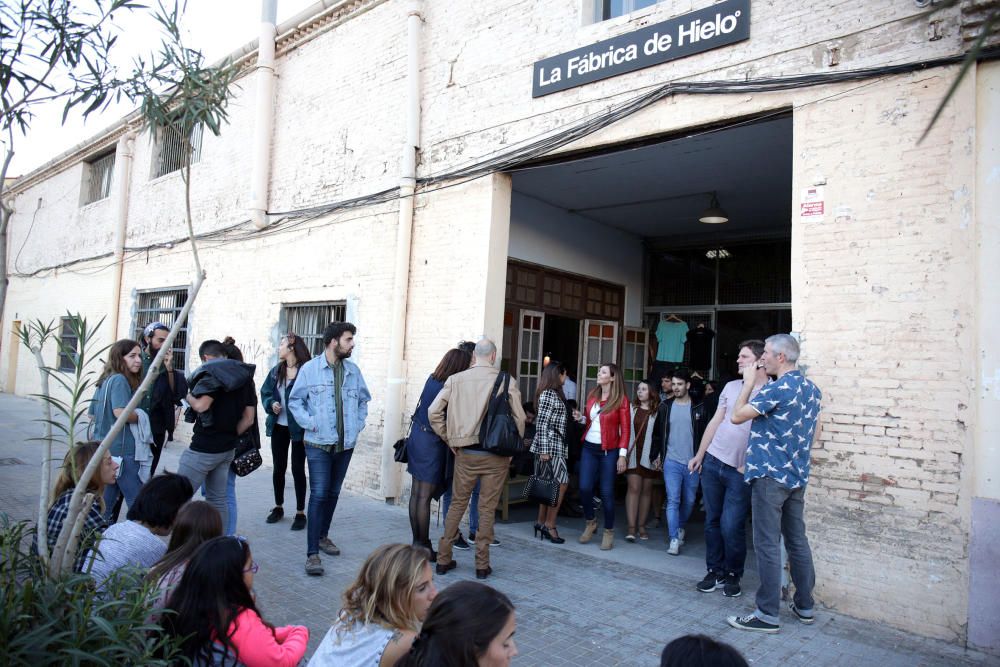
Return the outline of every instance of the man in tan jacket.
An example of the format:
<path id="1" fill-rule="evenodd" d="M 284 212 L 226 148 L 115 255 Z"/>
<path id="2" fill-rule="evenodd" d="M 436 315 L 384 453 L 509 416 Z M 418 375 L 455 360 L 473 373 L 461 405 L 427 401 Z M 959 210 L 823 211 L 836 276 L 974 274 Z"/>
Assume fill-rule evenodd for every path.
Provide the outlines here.
<path id="1" fill-rule="evenodd" d="M 510 458 L 494 455 L 483 450 L 479 442 L 479 432 L 491 398 L 491 391 L 500 371 L 495 367 L 497 348 L 491 340 L 483 338 L 475 346 L 473 367 L 449 377 L 428 410 L 429 423 L 455 454 L 452 502 L 446 518 L 444 534 L 440 540 L 436 571 L 441 576 L 457 566 L 452 557 L 453 546 L 458 534 L 459 523 L 465 512 L 477 480 L 481 480 L 479 507 L 480 525 L 476 535 L 476 577 L 485 580 L 492 572 L 489 559 L 489 547 L 492 541 L 496 508 L 508 473 Z M 517 384 L 512 380 L 509 387 L 509 403 L 520 434 L 524 433 L 525 417 Z"/>

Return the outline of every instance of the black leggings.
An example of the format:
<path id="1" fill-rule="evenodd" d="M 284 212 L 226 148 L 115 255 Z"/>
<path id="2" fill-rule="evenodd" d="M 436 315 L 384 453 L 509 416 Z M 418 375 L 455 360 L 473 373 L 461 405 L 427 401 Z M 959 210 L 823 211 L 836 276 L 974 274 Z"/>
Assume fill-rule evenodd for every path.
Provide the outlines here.
<path id="1" fill-rule="evenodd" d="M 438 485 L 432 482 L 422 482 L 413 478 L 409 502 L 409 515 L 413 544 L 428 547 L 433 551 L 429 536 L 430 510 L 430 502 Z"/>
<path id="2" fill-rule="evenodd" d="M 284 500 L 285 476 L 288 463 L 288 451 L 291 444 L 291 466 L 295 489 L 297 511 L 301 512 L 305 511 L 305 504 L 307 485 L 305 469 L 305 453 L 303 441 L 291 441 L 289 429 L 279 424 L 274 424 L 271 439 L 271 446 L 273 461 L 273 483 L 275 504 L 282 507 Z"/>

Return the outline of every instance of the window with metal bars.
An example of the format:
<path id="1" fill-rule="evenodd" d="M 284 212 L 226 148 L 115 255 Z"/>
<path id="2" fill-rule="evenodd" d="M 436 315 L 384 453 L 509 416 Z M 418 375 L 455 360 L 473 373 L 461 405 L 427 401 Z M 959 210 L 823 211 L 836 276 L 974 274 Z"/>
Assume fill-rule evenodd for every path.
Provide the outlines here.
<path id="1" fill-rule="evenodd" d="M 159 322 L 171 328 L 175 320 L 187 301 L 188 295 L 188 288 L 169 288 L 171 289 L 143 290 L 137 292 L 134 324 L 133 328 L 135 341 L 141 340 L 145 327 L 154 322 Z M 173 342 L 173 368 L 180 371 L 184 371 L 186 365 L 189 323 L 188 319 L 180 329 Z"/>
<path id="2" fill-rule="evenodd" d="M 58 354 L 58 369 L 61 371 L 75 371 L 75 367 L 76 356 L 79 352 L 79 342 L 76 329 L 74 325 L 79 322 L 78 318 L 72 317 L 61 317 L 59 353 Z"/>
<path id="3" fill-rule="evenodd" d="M 185 163 L 185 152 L 190 146 L 191 154 L 190 163 L 195 164 L 200 160 L 203 132 L 203 127 L 199 124 L 194 127 L 189 137 L 184 137 L 179 133 L 171 128 L 159 127 L 156 133 L 156 148 L 153 166 L 152 178 L 156 178 L 181 169 Z"/>
<path id="4" fill-rule="evenodd" d="M 282 333 L 291 332 L 302 338 L 313 356 L 320 354 L 324 350 L 323 339 L 323 331 L 332 322 L 344 321 L 346 317 L 346 303 L 342 301 L 313 303 L 289 304 L 283 305 L 280 322 Z"/>
<path id="5" fill-rule="evenodd" d="M 110 194 L 115 163 L 115 152 L 110 152 L 91 161 L 86 162 L 84 168 L 84 178 L 81 201 L 81 205 L 87 205 L 107 198 Z"/>

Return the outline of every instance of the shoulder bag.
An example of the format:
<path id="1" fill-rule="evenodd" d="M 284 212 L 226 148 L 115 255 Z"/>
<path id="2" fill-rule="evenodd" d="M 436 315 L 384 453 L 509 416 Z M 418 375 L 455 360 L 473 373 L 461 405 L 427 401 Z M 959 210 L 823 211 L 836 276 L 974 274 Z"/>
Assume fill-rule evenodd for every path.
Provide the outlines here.
<path id="1" fill-rule="evenodd" d="M 535 502 L 552 507 L 556 506 L 558 502 L 559 492 L 559 485 L 554 479 L 550 479 L 533 475 L 529 477 L 524 489 L 523 496 L 526 500 Z"/>
<path id="2" fill-rule="evenodd" d="M 236 446 L 234 459 L 231 463 L 231 469 L 238 477 L 244 477 L 260 467 L 262 464 L 262 458 L 260 454 L 259 448 L 254 441 L 249 429 L 244 434 L 240 435 Z"/>
<path id="3" fill-rule="evenodd" d="M 501 371 L 497 377 L 490 395 L 487 411 L 480 429 L 479 438 L 479 444 L 484 451 L 501 456 L 515 456 L 521 454 L 525 448 L 515 420 L 511 412 L 509 401 L 509 391 L 510 375 Z M 503 388 L 500 394 L 495 393 L 503 380 Z"/>

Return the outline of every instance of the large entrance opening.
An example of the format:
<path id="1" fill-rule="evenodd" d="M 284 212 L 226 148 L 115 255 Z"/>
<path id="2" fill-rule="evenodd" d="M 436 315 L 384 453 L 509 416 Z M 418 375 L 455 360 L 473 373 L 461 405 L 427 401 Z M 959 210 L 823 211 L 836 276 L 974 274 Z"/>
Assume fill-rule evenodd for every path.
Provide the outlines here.
<path id="1" fill-rule="evenodd" d="M 614 362 L 621 368 L 631 398 L 638 380 L 666 374 L 679 365 L 697 373 L 701 380 L 722 383 L 736 377 L 735 359 L 739 342 L 791 329 L 792 120 L 791 111 L 687 131 L 681 136 L 652 139 L 530 166 L 513 172 L 504 349 L 504 365 L 518 377 L 525 400 L 531 400 L 546 356 L 564 363 L 576 376 L 579 402 L 583 402 L 601 363 Z M 513 519 L 533 520 L 535 508 L 512 511 Z M 616 525 L 625 527 L 624 507 L 618 505 Z M 701 221 L 713 207 L 715 223 Z"/>

